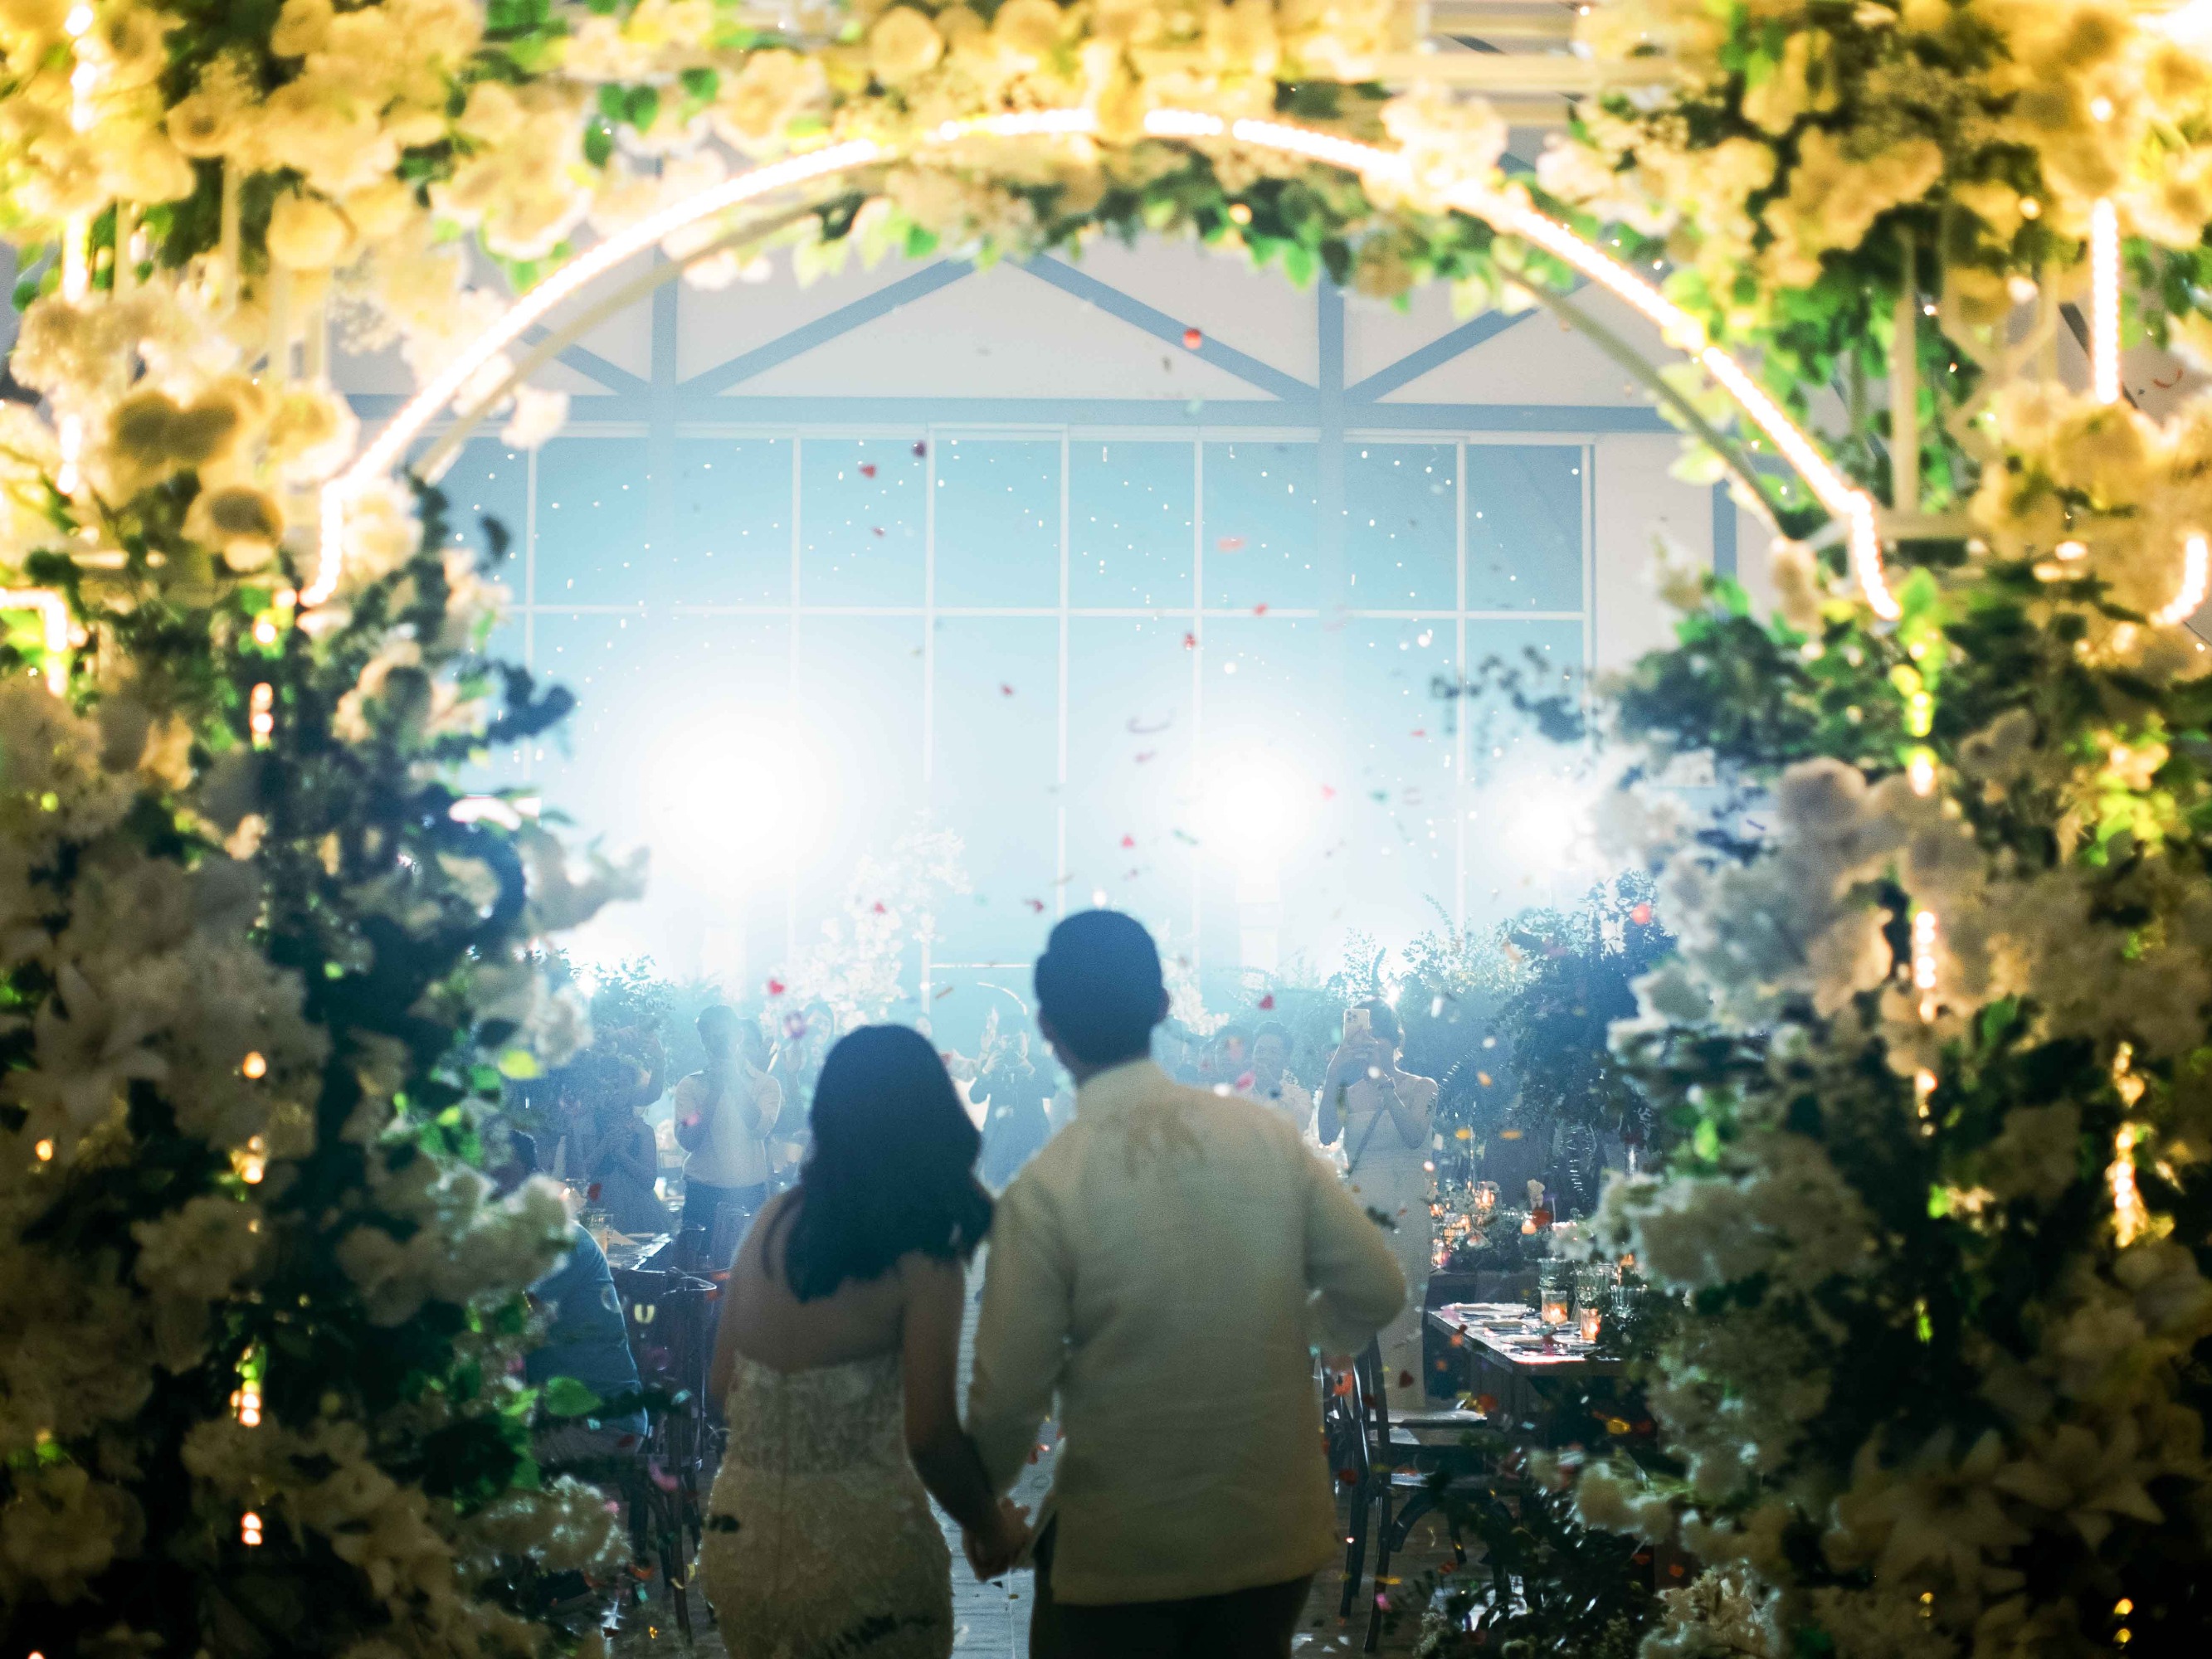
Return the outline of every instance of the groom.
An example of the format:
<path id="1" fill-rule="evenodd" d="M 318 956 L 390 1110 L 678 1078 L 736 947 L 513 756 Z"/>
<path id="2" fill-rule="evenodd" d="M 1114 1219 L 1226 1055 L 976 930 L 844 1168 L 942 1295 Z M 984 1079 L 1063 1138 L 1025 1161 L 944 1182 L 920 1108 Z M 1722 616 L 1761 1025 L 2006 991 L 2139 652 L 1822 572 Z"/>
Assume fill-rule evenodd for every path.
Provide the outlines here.
<path id="1" fill-rule="evenodd" d="M 1407 1292 L 1398 1265 L 1382 1235 L 1283 1116 L 1256 1103 L 1177 1085 L 1149 1059 L 1150 1035 L 1170 1006 L 1152 939 L 1129 916 L 1097 909 L 1061 922 L 1036 969 L 1040 1028 L 1078 1086 L 1075 1122 L 1041 1150 L 1001 1197 L 991 1232 L 968 1421 L 994 1485 L 1005 1493 L 1029 1461 L 1056 1392 L 1062 1438 L 1036 1551 L 1031 1659 L 1278 1659 L 1285 1654 L 1315 1571 L 1331 1557 L 1338 1538 L 1310 1350 L 1353 1351 L 1396 1314 Z"/>

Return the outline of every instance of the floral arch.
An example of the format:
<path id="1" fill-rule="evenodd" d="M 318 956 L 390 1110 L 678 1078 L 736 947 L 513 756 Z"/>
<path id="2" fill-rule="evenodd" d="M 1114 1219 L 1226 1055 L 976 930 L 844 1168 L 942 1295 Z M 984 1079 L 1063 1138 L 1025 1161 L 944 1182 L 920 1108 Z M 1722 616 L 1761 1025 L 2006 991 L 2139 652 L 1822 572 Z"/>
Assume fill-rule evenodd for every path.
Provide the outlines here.
<path id="1" fill-rule="evenodd" d="M 515 439 L 543 438 L 560 411 L 511 354 L 531 328 L 647 250 L 697 280 L 726 280 L 757 247 L 1020 252 L 1103 234 L 1173 233 L 1387 297 L 1425 280 L 1580 317 L 1576 277 L 1627 300 L 1683 356 L 1662 368 L 1617 347 L 1689 435 L 1691 466 L 1729 473 L 1778 526 L 1782 614 L 1762 621 L 1724 584 L 1686 592 L 1680 647 L 1640 663 L 1602 713 L 1632 776 L 1608 813 L 1623 848 L 1656 865 L 1680 950 L 1616 1042 L 1645 1089 L 1693 1132 L 1664 1177 L 1614 1189 L 1606 1224 L 1691 1310 L 1651 1362 L 1668 1463 L 1585 1474 L 1577 1501 L 1590 1524 L 1686 1545 L 1711 1571 L 1670 1607 L 1658 1651 L 1946 1655 L 2199 1650 L 2208 1617 L 2186 1589 L 2212 1547 L 2200 1346 L 2212 1335 L 2206 1023 L 2212 994 L 2212 699 L 2185 623 L 2207 595 L 2212 417 L 2200 399 L 2154 422 L 2123 395 L 2127 338 L 2212 358 L 2212 74 L 2203 6 L 2096 0 L 1608 0 L 1536 28 L 1536 51 L 1458 52 L 1504 16 L 1483 0 L 1017 0 L 759 8 L 716 0 L 288 0 L 275 7 L 20 0 L 0 9 L 0 228 L 31 256 L 14 377 L 42 401 L 0 411 L 0 610 L 18 615 L 0 720 L 0 1632 L 27 1652 L 520 1653 L 552 1641 L 527 1570 L 608 1567 L 620 1549 L 589 1492 L 536 1478 L 509 1360 L 526 1335 L 520 1291 L 558 1249 L 559 1218 L 532 1188 L 495 1200 L 480 1173 L 498 1091 L 574 1043 L 578 1011 L 543 978 L 544 941 L 636 878 L 574 854 L 514 804 L 459 793 L 471 753 L 558 720 L 564 699 L 480 654 L 496 594 L 474 556 L 446 549 L 441 503 L 391 476 L 434 422 L 509 410 Z M 326 373 L 335 329 L 404 349 L 421 390 L 365 447 Z M 1775 822 L 1688 826 L 1634 778 L 1704 753 Z M 1577 112 L 1529 179 L 1501 172 L 1509 115 L 1571 95 Z M 2051 343 L 2076 313 L 2091 380 L 2065 385 Z M 470 237 L 513 295 L 475 285 Z"/>

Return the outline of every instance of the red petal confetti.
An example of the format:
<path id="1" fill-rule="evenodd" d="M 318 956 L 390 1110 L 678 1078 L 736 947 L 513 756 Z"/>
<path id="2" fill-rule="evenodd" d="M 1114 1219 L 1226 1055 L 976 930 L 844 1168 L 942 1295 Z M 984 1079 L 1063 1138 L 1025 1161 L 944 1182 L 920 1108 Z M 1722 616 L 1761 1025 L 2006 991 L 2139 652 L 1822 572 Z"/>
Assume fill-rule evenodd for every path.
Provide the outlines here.
<path id="1" fill-rule="evenodd" d="M 1235 1085 L 1239 1091 L 1248 1090 L 1253 1087 L 1256 1080 L 1255 1073 L 1249 1070 L 1241 1074 L 1237 1079 Z"/>
<path id="2" fill-rule="evenodd" d="M 874 463 L 862 463 L 858 469 L 863 477 L 873 479 L 878 474 L 878 465 Z"/>
<path id="3" fill-rule="evenodd" d="M 879 901 L 874 903 L 872 907 L 872 913 L 878 915 L 888 915 L 887 906 Z"/>
<path id="4" fill-rule="evenodd" d="M 1399 1374 L 1397 1385 L 1401 1388 L 1412 1388 L 1415 1380 L 1410 1371 L 1401 1370 Z"/>
<path id="5" fill-rule="evenodd" d="M 1261 1011 L 1272 1011 L 1276 1006 L 1274 995 L 1271 992 L 1262 997 L 1256 1006 Z"/>
<path id="6" fill-rule="evenodd" d="M 1652 908 L 1647 902 L 1634 907 L 1631 913 L 1631 921 L 1638 926 L 1645 926 L 1650 924 L 1652 919 Z"/>
<path id="7" fill-rule="evenodd" d="M 1202 331 L 1194 325 L 1184 329 L 1182 338 L 1186 349 L 1197 350 L 1205 343 Z"/>
<path id="8" fill-rule="evenodd" d="M 1042 914 L 1047 907 L 1042 901 L 1031 897 L 1022 902 L 1036 914 Z"/>
<path id="9" fill-rule="evenodd" d="M 1157 750 L 1149 750 L 1139 753 L 1133 757 L 1138 764 L 1145 763 L 1155 757 Z"/>
<path id="10" fill-rule="evenodd" d="M 1334 1393 L 1340 1397 L 1347 1395 L 1352 1392 L 1352 1377 L 1350 1372 L 1340 1372 L 1335 1376 L 1332 1385 Z"/>
<path id="11" fill-rule="evenodd" d="M 1198 641 L 1194 633 L 1186 632 L 1182 638 L 1182 646 L 1185 650 L 1195 649 L 1198 644 Z"/>
<path id="12" fill-rule="evenodd" d="M 1322 793 L 1324 800 L 1329 800 L 1334 799 L 1337 792 L 1334 787 L 1324 784 L 1322 787 Z"/>
<path id="13" fill-rule="evenodd" d="M 1133 836 L 1125 835 L 1121 840 L 1120 845 L 1126 849 L 1133 848 L 1137 845 Z"/>
<path id="14" fill-rule="evenodd" d="M 1217 550 L 1224 553 L 1235 553 L 1242 550 L 1247 544 L 1243 536 L 1225 535 L 1217 538 Z"/>
<path id="15" fill-rule="evenodd" d="M 589 1184 L 586 1190 L 586 1200 L 595 1204 L 599 1201 L 602 1192 L 601 1183 L 594 1182 Z"/>
<path id="16" fill-rule="evenodd" d="M 1426 736 L 1425 728 L 1414 728 L 1410 735 L 1416 739 L 1424 739 Z"/>
<path id="17" fill-rule="evenodd" d="M 951 985 L 946 985 L 938 989 L 935 993 L 933 1000 L 940 1000 L 952 994 L 957 988 Z"/>
<path id="18" fill-rule="evenodd" d="M 785 994 L 787 988 L 784 982 L 774 977 L 766 980 L 766 994 L 772 998 L 780 997 Z"/>
<path id="19" fill-rule="evenodd" d="M 923 458 L 927 456 L 927 445 L 926 441 L 916 441 L 912 446 L 912 454 L 917 458 Z"/>
<path id="20" fill-rule="evenodd" d="M 999 689 L 1002 696 L 1010 697 L 1015 695 L 1014 688 L 1010 684 L 1001 683 Z"/>
<path id="21" fill-rule="evenodd" d="M 1356 1469 L 1350 1468 L 1339 1468 L 1335 1473 L 1337 1481 L 1340 1485 L 1349 1486 L 1358 1484 L 1358 1478 Z"/>
<path id="22" fill-rule="evenodd" d="M 1253 613 L 1256 617 L 1262 617 L 1267 614 L 1269 607 L 1264 601 L 1255 605 Z"/>
<path id="23" fill-rule="evenodd" d="M 884 538 L 887 532 L 880 526 L 872 526 L 872 534 L 879 538 Z"/>

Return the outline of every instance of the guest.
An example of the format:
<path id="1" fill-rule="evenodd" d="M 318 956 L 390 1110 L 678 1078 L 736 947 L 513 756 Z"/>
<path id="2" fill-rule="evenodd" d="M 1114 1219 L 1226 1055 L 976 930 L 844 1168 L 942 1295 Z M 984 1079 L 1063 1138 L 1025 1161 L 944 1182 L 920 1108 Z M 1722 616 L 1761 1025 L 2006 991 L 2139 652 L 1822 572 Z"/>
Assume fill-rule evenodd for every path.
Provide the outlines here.
<path id="1" fill-rule="evenodd" d="M 949 1556 L 924 1489 L 972 1534 L 975 1558 L 994 1572 L 1012 1563 L 1028 1536 L 1021 1512 L 999 1499 L 957 1419 L 956 1386 L 967 1261 L 990 1225 L 993 1206 L 973 1174 L 981 1141 L 928 1042 L 908 1029 L 874 1025 L 844 1037 L 828 1054 L 812 1107 L 813 1147 L 796 1188 L 769 1201 L 738 1249 L 724 1297 L 710 1385 L 725 1407 L 731 1437 L 712 1491 L 698 1570 L 730 1653 L 742 1659 L 866 1653 L 878 1659 L 943 1659 L 953 1650 Z"/>
<path id="2" fill-rule="evenodd" d="M 769 1142 L 783 1109 L 781 1086 L 752 1060 L 758 1053 L 759 1034 L 755 1027 L 747 1043 L 740 1018 L 726 1005 L 715 1004 L 701 1012 L 696 1024 L 707 1056 L 706 1068 L 679 1081 L 673 1094 L 677 1139 L 686 1152 L 684 1228 L 705 1228 L 710 1249 L 724 1213 L 733 1211 L 748 1218 L 766 1203 L 772 1166 Z"/>
<path id="3" fill-rule="evenodd" d="M 638 1114 L 635 1089 L 623 1089 L 598 1101 L 588 1121 L 591 1135 L 586 1152 L 586 1177 L 599 1187 L 599 1201 L 616 1231 L 634 1237 L 647 1237 L 669 1231 L 671 1214 L 658 1195 L 659 1151 L 653 1131 Z"/>
<path id="4" fill-rule="evenodd" d="M 1419 1389 L 1426 1374 L 1422 1356 L 1425 1287 L 1432 1266 L 1433 1230 L 1429 1208 L 1431 1124 L 1438 1087 L 1434 1080 L 1399 1069 L 1403 1035 L 1395 1011 L 1388 1002 L 1376 998 L 1347 1010 L 1343 1041 L 1327 1068 L 1317 1103 L 1320 1141 L 1327 1146 L 1341 1141 L 1346 1149 L 1346 1182 L 1362 1206 L 1386 1214 L 1394 1224 L 1392 1244 L 1410 1289 L 1409 1302 L 1381 1336 L 1387 1376 L 1400 1389 Z"/>
<path id="5" fill-rule="evenodd" d="M 532 1435 L 532 1453 L 541 1464 L 552 1465 L 643 1455 L 648 1426 L 645 1412 L 635 1402 L 641 1388 L 621 1305 L 605 1255 L 588 1231 L 572 1221 L 568 1254 L 552 1271 L 528 1288 L 528 1299 L 547 1320 L 543 1341 L 524 1358 L 525 1377 L 540 1390 L 557 1378 L 573 1379 L 606 1403 L 633 1402 L 611 1414 L 589 1414 L 541 1425 Z M 513 1133 L 507 1161 L 490 1174 L 498 1190 L 510 1192 L 538 1170 L 537 1146 L 530 1135 Z"/>
<path id="6" fill-rule="evenodd" d="M 1282 1112 L 1305 1138 L 1314 1135 L 1315 1105 L 1312 1097 L 1285 1069 L 1293 1043 L 1290 1032 L 1280 1023 L 1270 1021 L 1261 1024 L 1253 1034 L 1249 1073 L 1252 1081 L 1247 1093 Z"/>
<path id="7" fill-rule="evenodd" d="M 1250 1032 L 1242 1025 L 1230 1024 L 1218 1030 L 1208 1047 L 1201 1073 L 1205 1086 L 1244 1092 L 1249 1088 L 1243 1080 L 1250 1073 Z"/>
<path id="8" fill-rule="evenodd" d="M 1036 1659 L 1120 1659 L 1184 1653 L 1218 1659 L 1277 1659 L 1285 1654 L 1313 1573 L 1340 1546 L 1310 1354 L 1316 1322 L 1330 1352 L 1354 1350 L 1402 1304 L 1405 1283 L 1380 1233 L 1275 1111 L 1175 1084 L 1149 1057 L 1152 1032 L 1169 1007 L 1153 940 L 1133 918 L 1103 909 L 1079 914 L 1056 927 L 1035 974 L 1042 1034 L 1079 1086 L 1077 1121 L 1045 1146 L 1009 1187 L 998 1210 L 975 1345 L 968 1421 L 994 1489 L 1006 1492 L 1027 1464 L 1056 1392 L 1061 1433 L 1050 1521 L 1038 1535 L 1030 1652 Z M 994 1565 L 992 1539 L 970 1542 L 979 1571 Z"/>

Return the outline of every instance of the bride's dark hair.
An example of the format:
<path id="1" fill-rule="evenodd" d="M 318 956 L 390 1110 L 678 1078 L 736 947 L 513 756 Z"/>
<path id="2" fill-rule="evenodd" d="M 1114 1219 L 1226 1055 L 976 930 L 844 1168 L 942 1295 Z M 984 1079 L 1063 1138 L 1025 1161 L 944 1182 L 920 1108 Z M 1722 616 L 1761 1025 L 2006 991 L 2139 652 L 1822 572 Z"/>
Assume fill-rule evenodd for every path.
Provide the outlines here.
<path id="1" fill-rule="evenodd" d="M 801 1170 L 795 1201 L 786 1206 L 785 1277 L 799 1301 L 828 1297 L 846 1279 L 868 1280 L 882 1275 L 908 1251 L 965 1261 L 988 1231 L 994 1204 L 974 1174 L 981 1141 L 939 1057 L 927 1039 L 906 1027 L 878 1024 L 852 1031 L 829 1050 L 809 1115 L 814 1145 Z"/>

